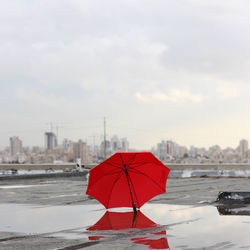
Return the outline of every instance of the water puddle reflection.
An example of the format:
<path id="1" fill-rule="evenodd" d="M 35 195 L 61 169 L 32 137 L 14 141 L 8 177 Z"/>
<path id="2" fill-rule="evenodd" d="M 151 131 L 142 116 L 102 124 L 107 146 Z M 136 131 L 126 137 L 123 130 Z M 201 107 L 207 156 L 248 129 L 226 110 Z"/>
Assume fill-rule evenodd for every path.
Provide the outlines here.
<path id="1" fill-rule="evenodd" d="M 100 205 L 95 205 L 41 206 L 29 205 L 7 204 L 0 204 L 0 212 L 1 216 L 0 231 L 5 232 L 18 232 L 22 234 L 46 234 L 55 237 L 59 237 L 67 239 L 81 239 L 87 242 L 96 242 L 96 244 L 101 244 L 101 248 L 107 249 L 112 245 L 118 244 L 119 246 L 126 247 L 137 246 L 143 249 L 188 249 L 192 248 L 199 249 L 232 249 L 247 248 L 250 244 L 250 218 L 249 214 L 250 208 L 246 206 L 237 207 L 191 206 L 187 206 L 160 204 L 150 204 L 144 205 L 135 218 L 133 212 L 127 210 L 123 211 L 113 209 L 107 211 Z"/>
<path id="2" fill-rule="evenodd" d="M 147 218 L 140 210 L 136 215 L 132 212 L 113 212 L 107 211 L 99 221 L 95 224 L 87 229 L 89 231 L 98 231 L 119 230 L 123 230 L 125 234 L 127 229 L 127 233 L 131 235 L 133 233 L 135 234 L 136 232 L 142 234 L 143 229 L 147 236 L 141 237 L 133 237 L 129 239 L 135 244 L 145 245 L 152 249 L 167 249 L 169 248 L 167 239 L 166 234 L 166 230 L 162 230 L 158 232 L 159 225 Z M 100 234 L 99 236 L 89 236 L 89 240 L 99 240 L 105 238 L 105 235 Z M 153 229 L 155 230 L 148 230 Z"/>

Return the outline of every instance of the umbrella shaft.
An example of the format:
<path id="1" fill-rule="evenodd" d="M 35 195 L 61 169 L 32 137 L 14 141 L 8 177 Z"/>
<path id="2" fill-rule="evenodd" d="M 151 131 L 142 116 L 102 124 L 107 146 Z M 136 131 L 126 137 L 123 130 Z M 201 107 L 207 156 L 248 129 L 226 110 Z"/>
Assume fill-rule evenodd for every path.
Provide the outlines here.
<path id="1" fill-rule="evenodd" d="M 124 165 L 125 169 L 125 172 L 128 184 L 131 197 L 133 210 L 136 215 L 137 212 L 136 207 L 134 202 L 131 189 L 129 179 L 129 175 L 127 170 L 126 165 Z"/>
<path id="2" fill-rule="evenodd" d="M 137 213 L 136 207 L 134 203 L 132 203 L 134 214 L 138 214 Z"/>

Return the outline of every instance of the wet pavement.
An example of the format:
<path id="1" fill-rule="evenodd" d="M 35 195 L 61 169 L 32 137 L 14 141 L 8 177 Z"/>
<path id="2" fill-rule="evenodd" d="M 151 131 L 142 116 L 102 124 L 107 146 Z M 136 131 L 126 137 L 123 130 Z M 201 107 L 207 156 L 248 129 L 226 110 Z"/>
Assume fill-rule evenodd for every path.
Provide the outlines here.
<path id="1" fill-rule="evenodd" d="M 188 250 L 195 249 L 250 249 L 250 240 L 249 236 L 250 230 L 250 209 L 247 205 L 227 206 L 214 203 L 220 191 L 246 191 L 250 190 L 249 178 L 185 178 L 169 179 L 167 183 L 167 193 L 158 196 L 142 207 L 140 212 L 135 219 L 131 210 L 124 208 L 107 210 L 95 200 L 88 198 L 85 194 L 87 183 L 86 177 L 71 177 L 73 178 L 49 179 L 29 179 L 6 181 L 0 181 L 0 249 L 118 249 L 184 249 Z"/>

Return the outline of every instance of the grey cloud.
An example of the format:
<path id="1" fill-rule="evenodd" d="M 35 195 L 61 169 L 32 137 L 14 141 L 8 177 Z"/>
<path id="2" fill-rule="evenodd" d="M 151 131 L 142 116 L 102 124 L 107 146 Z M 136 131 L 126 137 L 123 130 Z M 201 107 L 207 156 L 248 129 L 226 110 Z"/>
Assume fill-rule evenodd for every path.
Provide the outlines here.
<path id="1" fill-rule="evenodd" d="M 183 123 L 183 119 L 200 120 L 205 111 L 209 119 L 215 119 L 228 109 L 240 106 L 242 95 L 248 107 L 246 92 L 249 76 L 249 39 L 248 28 L 250 7 L 248 1 L 199 1 L 195 0 L 169 1 L 162 0 L 156 1 L 145 0 L 129 1 L 64 0 L 24 1 L 3 1 L 0 12 L 0 85 L 11 85 L 11 90 L 3 92 L 11 94 L 16 89 L 23 89 L 18 99 L 4 97 L 11 100 L 10 111 L 14 113 L 13 108 L 23 100 L 23 104 L 18 107 L 25 113 L 35 114 L 35 107 L 48 114 L 43 116 L 43 120 L 58 117 L 63 120 L 64 113 L 56 110 L 60 104 L 65 107 L 70 102 L 72 112 L 66 112 L 70 119 L 85 122 L 82 118 L 78 120 L 78 113 L 100 116 L 107 115 L 115 122 L 128 127 L 131 119 L 135 127 L 146 127 L 152 130 L 170 124 Z M 193 97 L 201 96 L 206 97 L 199 107 L 193 103 L 189 103 L 183 107 L 167 102 L 154 104 L 141 103 L 135 98 L 136 93 L 149 97 L 156 93 L 166 93 L 162 98 L 165 99 L 172 89 L 191 93 Z M 52 109 L 42 105 L 46 100 L 46 94 L 49 98 L 49 104 L 56 108 Z M 30 119 L 24 116 L 24 124 L 28 125 Z M 234 88 L 238 89 L 237 95 L 233 95 Z M 37 94 L 42 93 L 42 97 L 37 99 Z M 28 99 L 33 103 L 33 107 L 28 103 Z M 13 124 L 17 121 L 13 114 Z M 213 112 L 219 106 L 217 114 Z M 152 117 L 147 116 L 152 112 Z"/>

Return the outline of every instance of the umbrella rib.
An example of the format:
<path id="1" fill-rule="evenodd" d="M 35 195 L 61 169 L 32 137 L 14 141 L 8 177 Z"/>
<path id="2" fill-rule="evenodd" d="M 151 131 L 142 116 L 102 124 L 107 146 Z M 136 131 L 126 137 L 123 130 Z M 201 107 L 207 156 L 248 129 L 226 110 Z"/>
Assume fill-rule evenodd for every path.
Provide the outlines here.
<path id="1" fill-rule="evenodd" d="M 123 173 L 123 170 L 121 169 L 119 177 L 115 180 L 112 186 L 111 191 L 109 197 L 108 204 L 107 202 L 107 207 L 108 207 L 110 200 L 111 195 L 113 191 L 114 186 L 118 181 L 121 177 Z"/>
<path id="2" fill-rule="evenodd" d="M 117 165 L 112 164 L 108 162 L 105 162 L 105 164 L 115 167 L 119 169 L 121 169 L 123 168 Z"/>
<path id="3" fill-rule="evenodd" d="M 165 191 L 158 183 L 147 175 L 140 171 L 136 169 L 134 169 L 130 172 L 138 173 L 143 175 L 149 179 L 158 186 L 161 190 Z"/>
<path id="4" fill-rule="evenodd" d="M 127 164 L 127 168 L 128 167 L 132 164 L 130 163 L 133 159 L 134 161 L 134 159 L 137 155 L 137 153 L 135 153 L 130 159 Z"/>
<path id="5" fill-rule="evenodd" d="M 102 177 L 105 176 L 119 173 L 123 170 L 119 170 L 121 171 L 110 172 L 103 174 Z"/>
<path id="6" fill-rule="evenodd" d="M 148 162 L 139 162 L 141 163 L 135 163 L 138 164 L 138 165 L 133 166 L 128 169 L 134 169 L 140 166 L 145 165 L 150 163 Z M 130 166 L 131 166 L 131 165 L 130 164 Z"/>

